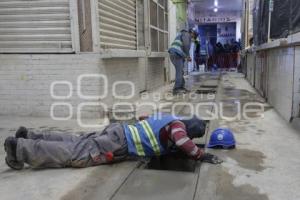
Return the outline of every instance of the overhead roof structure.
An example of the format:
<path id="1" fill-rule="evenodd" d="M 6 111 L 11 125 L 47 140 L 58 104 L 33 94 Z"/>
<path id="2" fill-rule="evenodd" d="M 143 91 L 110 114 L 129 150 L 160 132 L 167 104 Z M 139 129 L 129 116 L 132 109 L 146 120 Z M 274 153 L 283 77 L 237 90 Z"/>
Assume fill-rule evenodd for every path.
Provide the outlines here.
<path id="1" fill-rule="evenodd" d="M 243 2 L 242 0 L 217 0 L 217 6 L 219 11 L 241 11 Z M 211 9 L 212 11 L 215 7 L 214 0 L 191 0 L 192 3 L 194 3 L 196 12 L 197 11 L 201 11 Z"/>

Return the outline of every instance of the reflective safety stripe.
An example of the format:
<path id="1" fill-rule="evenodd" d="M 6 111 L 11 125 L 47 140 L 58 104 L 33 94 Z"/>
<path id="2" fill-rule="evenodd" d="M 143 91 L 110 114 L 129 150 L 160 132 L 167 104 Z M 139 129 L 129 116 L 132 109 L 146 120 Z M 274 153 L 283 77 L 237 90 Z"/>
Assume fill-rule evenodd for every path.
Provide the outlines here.
<path id="1" fill-rule="evenodd" d="M 177 46 L 182 47 L 183 45 L 182 41 L 178 40 L 176 40 L 172 43 L 172 47 L 173 45 Z"/>
<path id="2" fill-rule="evenodd" d="M 160 154 L 160 150 L 158 142 L 152 129 L 147 121 L 141 121 L 140 123 L 145 131 L 150 141 L 152 147 L 156 155 L 159 156 Z"/>
<path id="3" fill-rule="evenodd" d="M 138 155 L 141 156 L 145 156 L 145 154 L 141 141 L 140 134 L 139 136 L 138 131 L 136 127 L 130 125 L 127 127 L 129 127 L 132 137 L 134 141 L 137 152 Z"/>
<path id="4" fill-rule="evenodd" d="M 176 145 L 180 147 L 181 146 L 186 143 L 186 142 L 190 140 L 190 139 L 186 137 L 187 138 L 183 138 L 177 141 L 176 144 Z"/>
<path id="5" fill-rule="evenodd" d="M 174 135 L 176 133 L 181 132 L 185 132 L 187 131 L 182 128 L 174 128 L 176 129 L 172 129 L 171 134 Z"/>
<path id="6" fill-rule="evenodd" d="M 193 150 L 190 154 L 191 156 L 195 156 L 197 153 L 199 149 L 196 145 Z"/>

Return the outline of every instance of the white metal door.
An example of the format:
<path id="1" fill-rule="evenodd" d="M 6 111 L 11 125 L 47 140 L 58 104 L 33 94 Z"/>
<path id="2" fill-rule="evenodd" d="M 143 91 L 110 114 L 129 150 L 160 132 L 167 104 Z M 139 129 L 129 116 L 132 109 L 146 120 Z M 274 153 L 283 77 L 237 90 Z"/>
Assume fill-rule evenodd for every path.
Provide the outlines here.
<path id="1" fill-rule="evenodd" d="M 100 40 L 101 48 L 106 49 L 128 49 L 137 50 L 137 19 L 136 0 L 98 0 L 99 21 L 100 35 Z"/>
<path id="2" fill-rule="evenodd" d="M 30 53 L 53 52 L 57 53 L 68 52 L 73 52 L 74 48 L 72 42 L 71 26 L 70 7 L 70 0 L 0 0 L 0 53 Z"/>

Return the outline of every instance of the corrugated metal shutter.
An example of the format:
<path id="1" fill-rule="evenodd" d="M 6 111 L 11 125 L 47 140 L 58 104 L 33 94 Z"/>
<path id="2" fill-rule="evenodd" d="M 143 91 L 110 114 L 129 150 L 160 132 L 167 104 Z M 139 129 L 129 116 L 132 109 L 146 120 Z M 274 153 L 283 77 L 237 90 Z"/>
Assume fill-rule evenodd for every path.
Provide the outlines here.
<path id="1" fill-rule="evenodd" d="M 0 52 L 5 53 L 21 53 L 60 52 L 73 52 L 72 38 L 71 33 L 70 6 L 70 0 L 0 0 Z"/>
<path id="2" fill-rule="evenodd" d="M 136 0 L 98 0 L 99 5 L 98 8 L 99 12 L 100 28 L 100 40 L 101 48 L 108 49 L 133 49 L 133 50 L 137 49 L 137 38 L 136 15 Z"/>

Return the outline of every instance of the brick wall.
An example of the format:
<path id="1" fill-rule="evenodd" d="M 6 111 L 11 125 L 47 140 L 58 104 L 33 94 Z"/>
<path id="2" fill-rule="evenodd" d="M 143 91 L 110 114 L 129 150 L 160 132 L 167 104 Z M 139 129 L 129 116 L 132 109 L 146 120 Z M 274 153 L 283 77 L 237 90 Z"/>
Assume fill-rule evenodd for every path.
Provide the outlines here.
<path id="1" fill-rule="evenodd" d="M 149 58 L 148 62 L 147 79 L 147 89 L 154 89 L 164 85 L 164 75 L 165 59 L 163 58 Z"/>
<path id="2" fill-rule="evenodd" d="M 111 106 L 113 102 L 117 100 L 112 97 L 112 86 L 115 81 L 132 81 L 136 87 L 134 99 L 138 97 L 139 92 L 144 89 L 139 87 L 145 85 L 146 79 L 140 75 L 145 66 L 140 66 L 142 58 L 124 58 L 102 59 L 96 54 L 79 54 L 77 55 L 0 55 L 0 114 L 5 114 L 23 116 L 34 116 L 49 117 L 51 105 L 55 102 L 63 102 L 73 105 L 74 117 L 76 116 L 76 109 L 79 104 L 85 102 L 101 102 Z M 77 77 L 83 74 L 103 74 L 108 76 L 108 95 L 105 99 L 87 100 L 89 101 L 78 98 Z M 53 81 L 69 81 L 73 86 L 73 94 L 71 98 L 64 100 L 56 100 L 51 97 L 50 92 L 50 86 Z M 99 95 L 103 93 L 104 89 L 104 82 L 97 78 L 83 79 L 81 92 L 85 95 Z M 148 80 L 154 80 L 153 84 L 147 89 L 152 89 L 164 83 L 162 69 L 160 62 L 150 62 Z M 98 107 L 85 107 L 84 117 L 97 117 L 102 115 L 102 109 Z M 54 94 L 67 96 L 69 93 L 69 89 L 67 85 L 56 85 Z M 69 112 L 67 106 L 58 106 L 55 110 L 55 116 L 67 116 Z M 125 85 L 117 86 L 117 94 L 122 95 L 128 93 L 130 87 Z"/>

